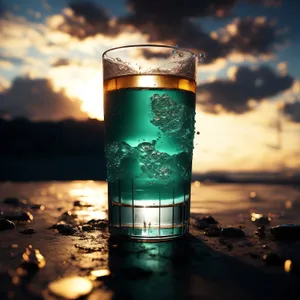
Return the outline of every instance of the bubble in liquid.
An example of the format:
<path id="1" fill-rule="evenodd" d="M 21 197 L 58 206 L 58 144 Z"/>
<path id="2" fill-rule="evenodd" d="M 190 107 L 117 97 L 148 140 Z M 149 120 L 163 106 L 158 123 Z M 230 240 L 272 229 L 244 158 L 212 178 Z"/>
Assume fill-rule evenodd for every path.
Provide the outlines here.
<path id="1" fill-rule="evenodd" d="M 183 53 L 179 53 L 179 57 L 183 57 Z"/>

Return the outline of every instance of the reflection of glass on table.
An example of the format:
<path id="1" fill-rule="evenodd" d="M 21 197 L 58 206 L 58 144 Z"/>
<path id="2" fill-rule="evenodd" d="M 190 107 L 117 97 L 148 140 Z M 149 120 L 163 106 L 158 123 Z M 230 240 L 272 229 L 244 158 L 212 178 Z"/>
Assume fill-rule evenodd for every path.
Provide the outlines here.
<path id="1" fill-rule="evenodd" d="M 192 52 L 168 46 L 141 45 L 117 48 L 109 50 L 103 54 L 104 87 L 105 150 L 107 165 L 107 172 L 109 207 L 109 224 L 111 234 L 125 236 L 135 239 L 151 240 L 172 238 L 187 234 L 188 228 L 190 205 L 190 191 L 195 115 L 195 71 L 196 59 Z M 135 56 L 139 53 L 145 53 L 155 56 L 148 61 L 146 59 L 137 65 Z"/>

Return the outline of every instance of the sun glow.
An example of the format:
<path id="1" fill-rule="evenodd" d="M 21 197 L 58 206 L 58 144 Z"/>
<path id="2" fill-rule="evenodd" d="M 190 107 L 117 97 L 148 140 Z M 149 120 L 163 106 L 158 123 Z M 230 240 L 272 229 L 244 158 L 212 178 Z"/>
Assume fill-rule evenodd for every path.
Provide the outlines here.
<path id="1" fill-rule="evenodd" d="M 82 102 L 81 106 L 81 110 L 86 113 L 90 118 L 94 118 L 99 120 L 103 120 L 104 116 L 103 109 L 103 92 L 102 75 L 101 66 L 93 67 L 67 66 L 53 69 L 49 72 L 49 76 L 53 84 L 55 90 L 63 89 L 69 98 L 74 98 L 78 99 Z"/>

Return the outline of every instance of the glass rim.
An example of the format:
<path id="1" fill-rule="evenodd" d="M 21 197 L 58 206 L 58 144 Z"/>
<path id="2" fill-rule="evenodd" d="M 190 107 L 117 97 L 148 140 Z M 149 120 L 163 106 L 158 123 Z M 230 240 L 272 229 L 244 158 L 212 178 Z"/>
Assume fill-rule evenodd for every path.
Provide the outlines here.
<path id="1" fill-rule="evenodd" d="M 112 52 L 118 50 L 133 48 L 147 48 L 145 47 L 154 48 L 161 48 L 178 50 L 186 52 L 191 54 L 192 56 L 196 54 L 190 50 L 186 49 L 187 48 L 182 48 L 178 46 L 174 46 L 161 44 L 153 44 L 148 43 L 144 44 L 135 44 L 120 46 L 111 48 L 103 52 L 102 57 L 103 60 L 107 53 Z"/>

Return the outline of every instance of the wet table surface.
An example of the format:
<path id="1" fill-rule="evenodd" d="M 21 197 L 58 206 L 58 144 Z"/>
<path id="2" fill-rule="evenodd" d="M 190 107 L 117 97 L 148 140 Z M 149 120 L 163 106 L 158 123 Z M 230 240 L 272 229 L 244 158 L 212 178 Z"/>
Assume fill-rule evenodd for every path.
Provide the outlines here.
<path id="1" fill-rule="evenodd" d="M 192 186 L 191 224 L 189 237 L 171 242 L 153 243 L 119 242 L 110 238 L 105 224 L 90 231 L 88 226 L 82 227 L 92 219 L 97 220 L 107 218 L 107 188 L 105 182 L 84 181 L 84 182 L 0 183 L 0 211 L 5 216 L 29 212 L 32 216 L 31 222 L 15 222 L 17 229 L 0 231 L 0 299 L 58 299 L 49 288 L 49 284 L 55 280 L 71 276 L 78 276 L 86 278 L 92 283 L 92 289 L 84 299 L 251 299 L 299 299 L 300 291 L 299 272 L 285 272 L 283 263 L 266 265 L 262 257 L 269 252 L 277 253 L 284 261 L 290 259 L 295 265 L 300 263 L 300 243 L 276 241 L 271 237 L 267 228 L 265 238 L 255 234 L 257 227 L 251 220 L 252 213 L 265 215 L 270 221 L 270 226 L 289 223 L 300 223 L 300 190 L 293 186 L 240 184 L 201 184 L 197 181 Z M 223 226 L 240 226 L 247 236 L 240 238 L 206 237 L 203 230 L 195 228 L 195 220 L 204 215 L 212 215 Z M 30 244 L 44 257 L 46 265 L 33 272 L 32 276 L 23 276 L 19 270 L 23 259 L 22 254 Z M 48 228 L 61 220 L 77 229 L 70 235 L 63 235 L 58 230 Z M 110 276 L 92 277 L 90 272 L 97 269 L 105 269 Z M 18 197 L 19 203 L 2 203 L 5 197 Z M 35 233 L 23 234 L 19 232 L 27 228 L 33 228 Z"/>

